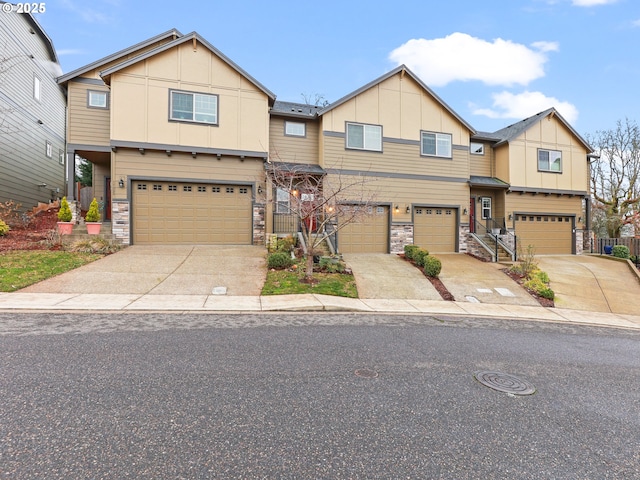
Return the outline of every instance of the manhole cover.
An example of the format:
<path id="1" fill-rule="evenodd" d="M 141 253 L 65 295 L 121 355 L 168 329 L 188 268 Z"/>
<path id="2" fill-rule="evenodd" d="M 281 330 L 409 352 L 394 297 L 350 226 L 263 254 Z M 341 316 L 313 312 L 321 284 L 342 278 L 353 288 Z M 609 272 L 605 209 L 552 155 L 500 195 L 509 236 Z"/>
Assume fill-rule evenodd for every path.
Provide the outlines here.
<path id="1" fill-rule="evenodd" d="M 364 378 L 374 378 L 378 377 L 378 372 L 375 371 L 375 370 L 363 368 L 364 369 L 356 369 L 354 373 L 356 374 L 354 375 Z"/>
<path id="2" fill-rule="evenodd" d="M 495 390 L 516 395 L 530 395 L 536 393 L 536 388 L 530 383 L 515 376 L 499 372 L 489 371 L 480 371 L 474 373 L 474 376 L 477 381 L 486 386 Z"/>

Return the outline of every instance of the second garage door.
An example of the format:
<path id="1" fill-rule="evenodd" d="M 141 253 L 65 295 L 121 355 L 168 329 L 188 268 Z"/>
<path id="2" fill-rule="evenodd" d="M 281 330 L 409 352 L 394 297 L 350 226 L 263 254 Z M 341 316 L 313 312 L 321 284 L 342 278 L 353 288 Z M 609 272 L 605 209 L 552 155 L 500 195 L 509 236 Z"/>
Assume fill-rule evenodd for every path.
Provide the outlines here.
<path id="1" fill-rule="evenodd" d="M 368 208 L 368 213 L 364 218 L 357 222 L 346 225 L 338 231 L 338 250 L 342 253 L 388 253 L 389 249 L 389 208 L 386 206 L 360 207 L 356 206 L 350 208 Z"/>
<path id="2" fill-rule="evenodd" d="M 533 215 L 526 215 L 516 214 L 515 233 L 517 237 L 517 241 L 522 253 L 525 253 L 528 245 L 532 245 L 535 249 L 535 254 L 572 254 L 573 237 L 572 233 L 573 229 L 573 217 L 567 216 Z"/>
<path id="3" fill-rule="evenodd" d="M 456 251 L 456 231 L 457 225 L 456 214 L 456 210 L 451 208 L 427 207 L 414 207 L 414 244 L 426 249 L 430 252 L 439 253 L 451 253 Z"/>
<path id="4" fill-rule="evenodd" d="M 132 185 L 133 191 L 132 199 L 133 207 L 133 244 L 214 244 L 227 245 L 252 243 L 252 201 L 251 186 L 220 185 L 174 182 L 134 181 Z"/>

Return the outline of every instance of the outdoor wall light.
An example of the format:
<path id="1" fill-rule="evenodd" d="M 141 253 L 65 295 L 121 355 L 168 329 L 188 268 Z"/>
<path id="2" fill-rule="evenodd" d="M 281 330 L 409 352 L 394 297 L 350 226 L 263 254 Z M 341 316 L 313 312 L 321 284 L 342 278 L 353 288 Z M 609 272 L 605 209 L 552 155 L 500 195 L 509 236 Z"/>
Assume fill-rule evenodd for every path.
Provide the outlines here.
<path id="1" fill-rule="evenodd" d="M 578 220 L 579 223 L 582 223 L 583 222 L 583 218 L 581 215 Z"/>
<path id="2" fill-rule="evenodd" d="M 512 220 L 513 219 L 513 215 L 511 214 L 509 214 L 508 217 L 509 220 Z"/>
<path id="3" fill-rule="evenodd" d="M 467 215 L 468 213 L 468 212 L 467 208 L 464 208 L 463 211 L 463 215 Z"/>
<path id="4" fill-rule="evenodd" d="M 410 208 L 407 204 L 406 209 L 406 213 L 409 214 L 410 212 Z"/>
<path id="5" fill-rule="evenodd" d="M 398 205 L 395 205 L 395 213 L 399 213 L 399 209 Z"/>
<path id="6" fill-rule="evenodd" d="M 122 178 L 121 178 L 118 183 L 119 187 L 120 188 L 124 188 L 124 182 Z"/>
<path id="7" fill-rule="evenodd" d="M 257 194 L 262 194 L 263 192 L 262 186 L 258 186 L 257 192 L 259 193 Z"/>
<path id="8" fill-rule="evenodd" d="M 299 196 L 298 195 L 298 190 L 294 189 L 295 190 L 292 190 L 291 194 L 295 197 Z"/>

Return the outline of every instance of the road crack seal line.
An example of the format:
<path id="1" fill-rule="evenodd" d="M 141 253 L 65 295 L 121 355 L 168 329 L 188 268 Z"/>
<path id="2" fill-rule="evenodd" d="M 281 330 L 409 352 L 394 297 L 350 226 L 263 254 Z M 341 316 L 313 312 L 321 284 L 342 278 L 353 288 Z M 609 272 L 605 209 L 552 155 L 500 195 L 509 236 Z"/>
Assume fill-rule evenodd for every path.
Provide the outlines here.
<path id="1" fill-rule="evenodd" d="M 167 274 L 164 279 L 161 280 L 158 284 L 148 291 L 145 295 L 150 294 L 161 285 L 169 278 L 180 268 L 181 268 L 192 255 L 194 250 L 195 250 L 195 247 L 191 247 L 191 249 L 188 254 L 184 257 L 183 261 L 178 264 L 174 269 L 174 270 Z"/>

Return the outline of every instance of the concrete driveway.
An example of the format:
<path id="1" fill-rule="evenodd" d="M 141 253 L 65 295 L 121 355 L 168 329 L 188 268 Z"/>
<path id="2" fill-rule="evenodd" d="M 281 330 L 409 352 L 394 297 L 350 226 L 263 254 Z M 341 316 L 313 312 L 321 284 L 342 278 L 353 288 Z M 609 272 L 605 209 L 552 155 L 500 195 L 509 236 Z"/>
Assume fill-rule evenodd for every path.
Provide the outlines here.
<path id="1" fill-rule="evenodd" d="M 550 278 L 550 286 L 556 292 L 555 306 L 559 308 L 637 315 L 638 311 L 638 300 L 640 296 L 640 283 L 637 276 L 632 270 L 627 263 L 592 255 L 585 255 L 575 256 L 541 256 L 537 258 L 541 270 L 547 272 Z"/>
<path id="2" fill-rule="evenodd" d="M 79 268 L 23 289 L 22 292 L 59 293 L 77 293 L 175 295 L 210 295 L 215 287 L 225 287 L 227 296 L 259 296 L 266 277 L 265 248 L 261 246 L 155 246 L 130 246 L 119 252 Z"/>
<path id="3" fill-rule="evenodd" d="M 351 267 L 356 281 L 359 297 L 365 299 L 404 299 L 427 300 L 442 300 L 440 295 L 423 273 L 408 262 L 393 254 L 344 254 L 343 257 L 347 265 Z"/>

